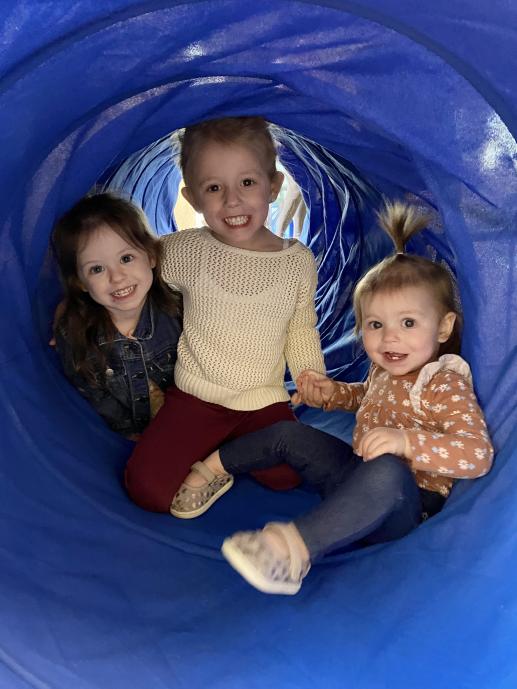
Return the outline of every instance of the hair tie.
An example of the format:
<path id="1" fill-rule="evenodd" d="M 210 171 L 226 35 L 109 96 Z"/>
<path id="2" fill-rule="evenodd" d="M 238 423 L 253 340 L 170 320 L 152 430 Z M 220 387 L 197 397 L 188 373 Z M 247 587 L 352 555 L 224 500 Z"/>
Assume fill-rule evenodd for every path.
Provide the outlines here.
<path id="1" fill-rule="evenodd" d="M 403 251 L 398 251 L 397 250 L 396 255 L 405 255 L 405 252 Z"/>

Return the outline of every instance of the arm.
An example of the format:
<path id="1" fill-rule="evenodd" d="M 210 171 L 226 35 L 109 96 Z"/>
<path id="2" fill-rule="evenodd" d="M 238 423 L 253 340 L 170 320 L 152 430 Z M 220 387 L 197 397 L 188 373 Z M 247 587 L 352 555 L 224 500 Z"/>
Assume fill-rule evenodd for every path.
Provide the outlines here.
<path id="1" fill-rule="evenodd" d="M 92 405 L 95 410 L 106 422 L 111 429 L 128 437 L 134 433 L 130 411 L 105 388 L 98 388 L 93 386 L 75 370 L 71 348 L 60 330 L 56 330 L 56 341 L 57 349 L 65 375 L 70 382 L 87 401 Z"/>
<path id="2" fill-rule="evenodd" d="M 293 404 L 303 403 L 313 407 L 321 407 L 326 411 L 339 410 L 357 412 L 368 386 L 369 379 L 363 383 L 346 383 L 335 381 L 328 377 L 315 371 L 308 370 L 303 372 L 296 380 L 297 391 L 293 397 Z"/>
<path id="3" fill-rule="evenodd" d="M 408 449 L 407 456 L 414 470 L 432 472 L 456 478 L 474 478 L 485 475 L 491 467 L 493 456 L 493 449 L 488 435 L 485 421 L 472 388 L 463 376 L 450 371 L 441 371 L 430 382 L 422 394 L 422 406 L 436 426 L 436 432 L 416 430 L 405 430 L 408 441 Z"/>
<path id="4" fill-rule="evenodd" d="M 300 276 L 297 299 L 295 310 L 289 322 L 284 352 L 289 370 L 294 381 L 305 369 L 311 369 L 319 373 L 325 373 L 325 368 L 319 333 L 317 329 L 317 318 L 315 306 L 315 294 L 317 283 L 317 273 L 315 259 L 307 248 Z"/>

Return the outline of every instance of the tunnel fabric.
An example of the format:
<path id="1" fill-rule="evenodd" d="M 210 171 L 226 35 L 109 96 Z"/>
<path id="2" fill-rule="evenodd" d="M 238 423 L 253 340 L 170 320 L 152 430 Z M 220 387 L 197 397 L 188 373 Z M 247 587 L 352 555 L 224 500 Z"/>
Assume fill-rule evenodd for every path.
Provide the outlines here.
<path id="1" fill-rule="evenodd" d="M 515 89 L 517 8 L 504 0 L 485 1 L 468 7 L 459 0 L 437 0 L 432 8 L 406 0 L 366 0 L 325 2 L 122 0 L 29 3 L 17 0 L 2 5 L 0 76 L 1 169 L 0 254 L 2 277 L 0 400 L 2 411 L 0 566 L 0 686 L 10 689 L 115 689 L 312 687 L 514 689 L 517 677 L 513 646 L 517 630 L 517 596 L 511 575 L 517 563 L 514 485 L 517 478 L 516 222 L 517 94 Z M 288 601 L 261 595 L 242 582 L 221 559 L 218 548 L 226 534 L 297 515 L 317 498 L 301 490 L 280 496 L 242 479 L 208 514 L 190 524 L 142 511 L 127 500 L 120 477 L 132 445 L 109 431 L 62 376 L 55 354 L 47 346 L 49 322 L 60 292 L 47 241 L 55 217 L 136 153 L 163 140 L 172 131 L 205 117 L 259 113 L 280 127 L 284 161 L 299 183 L 311 213 L 305 239 L 320 263 L 319 308 L 329 369 L 351 381 L 364 372 L 364 355 L 351 337 L 350 292 L 356 274 L 388 249 L 374 226 L 374 208 L 382 195 L 405 197 L 436 209 L 436 223 L 414 248 L 447 261 L 456 272 L 466 321 L 464 347 L 498 452 L 493 471 L 480 481 L 459 483 L 442 513 L 400 542 L 335 555 L 312 569 L 300 593 Z M 164 210 L 177 191 L 177 168 L 159 176 L 164 148 L 158 148 L 154 174 L 146 179 L 153 223 L 166 224 Z M 304 410 L 301 417 L 335 433 L 350 434 L 350 417 Z"/>

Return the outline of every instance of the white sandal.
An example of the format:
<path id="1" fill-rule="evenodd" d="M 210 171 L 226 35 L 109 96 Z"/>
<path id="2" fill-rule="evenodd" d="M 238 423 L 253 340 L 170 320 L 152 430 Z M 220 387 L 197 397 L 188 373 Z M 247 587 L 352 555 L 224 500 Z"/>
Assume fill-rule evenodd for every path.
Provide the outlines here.
<path id="1" fill-rule="evenodd" d="M 170 507 L 170 514 L 178 518 L 187 519 L 198 517 L 208 510 L 218 499 L 232 487 L 234 481 L 234 477 L 228 473 L 216 475 L 202 463 L 198 461 L 192 465 L 191 470 L 197 472 L 205 479 L 205 483 L 197 487 L 193 487 L 183 483 L 174 497 Z"/>
<path id="2" fill-rule="evenodd" d="M 287 523 L 273 523 L 266 524 L 263 530 L 239 532 L 228 538 L 223 542 L 222 553 L 232 567 L 250 584 L 264 593 L 292 595 L 296 594 L 300 589 L 302 581 L 310 569 L 310 562 L 303 562 L 299 556 L 295 543 L 294 525 Z M 285 558 L 279 557 L 277 553 L 273 551 L 264 535 L 264 529 L 272 529 L 284 539 L 290 554 Z"/>

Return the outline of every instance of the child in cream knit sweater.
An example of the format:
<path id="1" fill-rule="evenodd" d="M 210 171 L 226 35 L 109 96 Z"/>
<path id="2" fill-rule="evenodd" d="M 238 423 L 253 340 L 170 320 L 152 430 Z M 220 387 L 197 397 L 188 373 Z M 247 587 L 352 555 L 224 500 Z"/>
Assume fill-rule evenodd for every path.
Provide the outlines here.
<path id="1" fill-rule="evenodd" d="M 183 194 L 192 206 L 204 215 L 207 226 L 165 236 L 162 275 L 167 283 L 182 291 L 184 304 L 184 330 L 179 341 L 174 386 L 167 392 L 164 406 L 142 436 L 126 467 L 126 487 L 133 500 L 146 509 L 191 516 L 197 502 L 217 497 L 230 488 L 234 478 L 206 476 L 200 461 L 225 441 L 284 420 L 294 420 L 284 382 L 286 363 L 294 380 L 305 368 L 325 372 L 314 302 L 317 280 L 316 263 L 310 250 L 296 240 L 284 241 L 264 227 L 270 203 L 276 199 L 284 176 L 276 170 L 276 150 L 266 122 L 257 116 L 208 121 L 186 129 L 182 143 L 181 165 L 185 182 Z M 272 488 L 285 489 L 300 483 L 296 471 L 285 465 L 255 473 L 256 478 Z M 187 485 L 181 485 L 193 466 L 194 472 Z"/>

